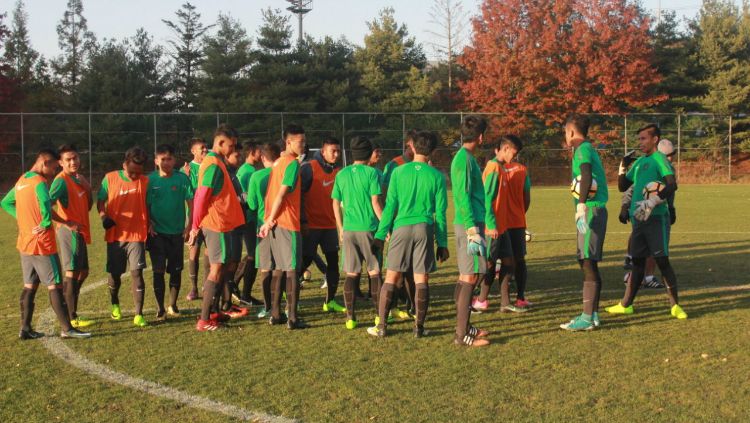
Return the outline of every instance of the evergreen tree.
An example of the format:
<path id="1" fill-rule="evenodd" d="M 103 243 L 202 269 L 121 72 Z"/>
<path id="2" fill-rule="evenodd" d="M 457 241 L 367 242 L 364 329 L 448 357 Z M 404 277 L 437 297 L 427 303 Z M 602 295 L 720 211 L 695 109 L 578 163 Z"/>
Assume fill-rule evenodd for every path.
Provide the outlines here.
<path id="1" fill-rule="evenodd" d="M 171 110 L 172 103 L 168 97 L 170 90 L 169 79 L 163 71 L 169 65 L 164 62 L 165 56 L 163 47 L 155 44 L 153 38 L 141 27 L 131 39 L 129 45 L 133 63 L 134 73 L 141 82 L 138 93 L 133 94 L 143 99 L 143 110 L 152 110 L 156 111 Z"/>
<path id="2" fill-rule="evenodd" d="M 83 14 L 83 7 L 82 0 L 68 0 L 67 8 L 62 19 L 57 27 L 58 39 L 58 44 L 63 54 L 52 62 L 52 66 L 56 75 L 60 82 L 63 89 L 66 94 L 75 96 L 75 92 L 89 56 L 96 48 L 96 41 L 93 33 L 88 30 L 87 21 Z"/>
<path id="3" fill-rule="evenodd" d="M 28 17 L 24 9 L 24 4 L 22 0 L 18 0 L 14 10 L 10 34 L 5 44 L 5 50 L 4 55 L 6 62 L 10 65 L 9 74 L 12 78 L 19 80 L 23 85 L 32 79 L 34 66 L 40 54 L 32 48 L 28 33 L 27 22 Z"/>

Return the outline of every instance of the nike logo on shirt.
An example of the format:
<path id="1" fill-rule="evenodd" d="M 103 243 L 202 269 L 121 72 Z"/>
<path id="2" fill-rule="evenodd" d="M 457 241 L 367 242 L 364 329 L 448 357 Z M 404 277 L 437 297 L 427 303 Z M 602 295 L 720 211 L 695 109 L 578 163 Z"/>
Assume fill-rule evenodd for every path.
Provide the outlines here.
<path id="1" fill-rule="evenodd" d="M 86 193 L 87 192 L 84 191 L 80 192 L 76 195 L 78 195 L 78 197 L 83 197 Z"/>
<path id="2" fill-rule="evenodd" d="M 19 191 L 29 186 L 29 184 L 25 184 L 27 185 L 19 185 L 16 187 L 17 191 Z"/>
<path id="3" fill-rule="evenodd" d="M 330 181 L 323 181 L 323 187 L 327 187 L 334 183 L 334 181 L 332 180 Z"/>
<path id="4" fill-rule="evenodd" d="M 132 192 L 135 192 L 136 190 L 134 187 L 133 189 L 125 190 L 121 189 L 119 192 L 119 195 L 124 195 L 128 194 Z"/>

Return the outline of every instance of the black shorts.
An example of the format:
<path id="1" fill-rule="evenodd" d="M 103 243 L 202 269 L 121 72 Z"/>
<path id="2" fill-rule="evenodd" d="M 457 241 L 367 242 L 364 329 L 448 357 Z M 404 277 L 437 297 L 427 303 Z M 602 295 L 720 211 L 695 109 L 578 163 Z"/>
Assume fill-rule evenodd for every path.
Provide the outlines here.
<path id="1" fill-rule="evenodd" d="M 255 260 L 255 252 L 257 247 L 257 243 L 256 222 L 252 221 L 253 222 L 246 223 L 243 228 L 243 239 L 247 256 L 250 259 Z"/>
<path id="2" fill-rule="evenodd" d="M 179 272 L 183 269 L 184 255 L 184 244 L 182 234 L 158 234 L 148 237 L 147 246 L 149 251 L 153 268 L 155 272 L 160 272 L 165 271 L 170 274 Z"/>
<path id="3" fill-rule="evenodd" d="M 524 258 L 527 253 L 526 248 L 526 228 L 513 228 L 506 231 L 509 236 L 514 258 L 515 257 L 520 258 Z"/>
<path id="4" fill-rule="evenodd" d="M 487 237 L 488 260 L 494 264 L 499 259 L 513 257 L 513 253 L 510 236 L 509 237 L 508 230 L 499 235 L 497 239 L 492 239 L 491 237 Z"/>
<path id="5" fill-rule="evenodd" d="M 629 249 L 630 256 L 635 258 L 660 257 L 668 257 L 669 253 L 668 249 L 670 237 L 670 228 L 669 215 L 653 215 L 645 222 L 633 221 L 633 229 Z"/>

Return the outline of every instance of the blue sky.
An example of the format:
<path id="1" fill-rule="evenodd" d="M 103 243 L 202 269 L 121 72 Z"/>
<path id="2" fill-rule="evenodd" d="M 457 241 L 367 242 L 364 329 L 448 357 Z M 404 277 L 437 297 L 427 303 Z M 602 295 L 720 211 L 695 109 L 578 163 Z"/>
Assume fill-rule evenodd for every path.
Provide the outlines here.
<path id="1" fill-rule="evenodd" d="M 429 10 L 433 2 L 428 0 L 313 0 L 313 9 L 305 19 L 305 32 L 318 39 L 328 34 L 336 38 L 342 35 L 355 44 L 362 44 L 367 29 L 366 22 L 372 20 L 382 8 L 393 7 L 398 21 L 406 24 L 411 34 L 424 44 L 428 57 L 433 58 L 435 54 L 429 43 L 437 40 L 428 31 L 438 29 L 430 21 Z M 162 45 L 172 36 L 160 19 L 174 19 L 174 13 L 185 0 L 84 0 L 84 16 L 88 19 L 89 28 L 100 38 L 122 38 L 132 36 L 138 27 L 144 27 Z M 65 10 L 66 0 L 25 0 L 26 10 L 29 16 L 29 28 L 33 47 L 48 57 L 57 56 L 58 52 L 56 26 Z M 251 37 L 255 37 L 257 29 L 261 22 L 261 10 L 268 7 L 284 9 L 289 5 L 285 0 L 191 0 L 201 14 L 203 22 L 207 24 L 213 23 L 220 12 L 229 14 L 242 22 Z M 660 3 L 662 8 L 674 10 L 681 16 L 694 17 L 700 8 L 701 0 L 643 0 L 644 8 L 653 12 Z M 16 0 L 0 0 L 0 13 L 8 12 L 7 23 Z M 482 0 L 463 0 L 464 9 L 473 13 Z M 296 32 L 296 19 L 293 26 Z"/>

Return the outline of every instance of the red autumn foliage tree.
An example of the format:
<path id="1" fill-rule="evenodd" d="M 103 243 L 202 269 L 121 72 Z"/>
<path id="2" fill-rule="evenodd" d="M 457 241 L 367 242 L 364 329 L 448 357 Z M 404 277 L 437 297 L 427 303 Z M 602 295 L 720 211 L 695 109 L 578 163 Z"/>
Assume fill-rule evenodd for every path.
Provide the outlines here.
<path id="1" fill-rule="evenodd" d="M 649 34 L 649 21 L 636 4 L 626 0 L 483 0 L 480 15 L 474 18 L 472 39 L 458 61 L 468 72 L 469 78 L 460 84 L 467 108 L 476 111 L 503 113 L 496 121 L 504 130 L 519 131 L 529 127 L 533 116 L 540 118 L 548 125 L 562 122 L 568 113 L 618 113 L 659 103 L 666 98 L 655 93 L 655 86 L 661 79 L 652 64 Z"/>

